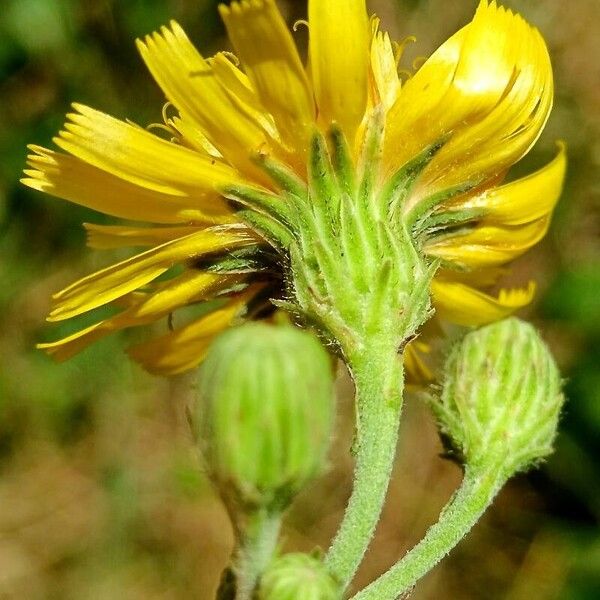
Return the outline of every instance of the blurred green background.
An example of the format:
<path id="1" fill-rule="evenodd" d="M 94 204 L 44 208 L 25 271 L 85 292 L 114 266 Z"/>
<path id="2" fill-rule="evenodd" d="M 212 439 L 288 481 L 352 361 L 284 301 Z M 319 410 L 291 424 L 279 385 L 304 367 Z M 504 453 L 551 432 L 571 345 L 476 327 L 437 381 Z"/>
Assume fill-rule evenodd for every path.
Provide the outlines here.
<path id="1" fill-rule="evenodd" d="M 230 527 L 215 494 L 200 473 L 185 422 L 184 407 L 193 392 L 193 376 L 167 381 L 149 376 L 124 358 L 122 337 L 108 338 L 66 364 L 57 365 L 33 347 L 36 342 L 61 334 L 44 324 L 50 294 L 92 269 L 109 263 L 115 256 L 85 250 L 81 221 L 104 222 L 103 216 L 31 191 L 18 184 L 28 143 L 49 144 L 74 99 L 142 124 L 159 121 L 163 99 L 136 53 L 133 40 L 175 17 L 206 55 L 227 45 L 214 1 L 199 0 L 1 0 L 0 17 L 0 598 L 131 599 L 210 599 L 233 542 Z M 532 276 L 539 282 L 539 296 L 528 312 L 551 345 L 565 375 L 568 400 L 556 453 L 542 469 L 512 482 L 469 538 L 417 588 L 413 599 L 586 600 L 600 598 L 600 370 L 600 213 L 598 171 L 600 159 L 600 4 L 595 0 L 514 0 L 508 3 L 543 30 L 555 64 L 556 107 L 541 141 L 515 172 L 536 168 L 553 155 L 555 139 L 566 139 L 570 160 L 568 181 L 547 239 L 515 264 L 515 278 L 521 282 Z M 439 458 L 440 445 L 428 413 L 414 398 L 407 403 L 397 468 L 383 520 L 357 583 L 368 582 L 421 537 L 459 481 L 459 470 Z M 339 520 L 350 486 L 351 386 L 341 374 L 339 424 L 330 473 L 304 493 L 288 515 L 284 544 L 287 549 L 311 549 L 316 543 L 325 547 Z M 370 4 L 398 40 L 414 33 L 418 38 L 403 60 L 403 68 L 427 54 L 471 17 L 476 0 L 379 0 Z M 290 22 L 305 16 L 305 2 L 279 2 Z M 301 27 L 298 43 L 305 44 L 306 33 Z"/>

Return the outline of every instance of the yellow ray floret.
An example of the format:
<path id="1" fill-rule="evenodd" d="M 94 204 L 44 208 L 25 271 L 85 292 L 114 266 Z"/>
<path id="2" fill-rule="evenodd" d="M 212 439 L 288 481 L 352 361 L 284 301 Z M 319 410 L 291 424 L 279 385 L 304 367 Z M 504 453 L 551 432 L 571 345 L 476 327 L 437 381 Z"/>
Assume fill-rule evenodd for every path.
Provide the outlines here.
<path id="1" fill-rule="evenodd" d="M 486 1 L 482 0 L 473 21 L 443 44 L 413 77 L 403 86 L 396 103 L 390 111 L 386 143 L 386 160 L 391 170 L 399 167 L 428 145 L 449 136 L 449 140 L 428 167 L 421 183 L 421 187 L 439 189 L 475 179 L 490 178 L 503 171 L 527 152 L 543 128 L 551 106 L 552 96 L 552 79 L 550 61 L 541 36 L 519 16 Z"/>
<path id="2" fill-rule="evenodd" d="M 559 155 L 544 167 L 528 176 L 499 187 L 493 187 L 458 204 L 458 208 L 481 208 L 484 212 L 486 221 L 506 225 L 522 225 L 549 215 L 553 210 L 561 194 L 564 180 L 567 161 L 566 157 L 565 144 L 559 143 Z"/>
<path id="3" fill-rule="evenodd" d="M 205 299 L 241 280 L 241 275 L 222 275 L 197 271 L 187 271 L 178 277 L 158 286 L 152 293 L 142 294 L 132 299 L 131 304 L 123 311 L 62 339 L 54 342 L 38 344 L 38 348 L 42 349 L 59 361 L 67 360 L 96 341 L 118 330 L 149 324 L 185 305 Z"/>
<path id="4" fill-rule="evenodd" d="M 522 158 L 531 148 L 541 133 L 549 116 L 553 101 L 553 85 L 551 64 L 547 49 L 540 33 L 525 22 L 522 18 L 507 11 L 505 15 L 513 21 L 513 35 L 516 40 L 521 40 L 521 44 L 512 48 L 514 55 L 514 76 L 511 80 L 505 94 L 483 119 L 464 128 L 459 128 L 436 157 L 424 175 L 424 183 L 439 188 L 447 187 L 472 179 L 489 179 L 500 173 Z"/>
<path id="5" fill-rule="evenodd" d="M 200 130 L 231 164 L 245 172 L 256 173 L 250 158 L 250 152 L 273 147 L 273 142 L 262 126 L 255 109 L 223 88 L 217 79 L 210 65 L 193 46 L 179 25 L 172 20 L 170 29 L 165 27 L 158 32 L 137 41 L 138 48 L 147 66 L 169 100 L 181 113 L 184 118 Z"/>
<path id="6" fill-rule="evenodd" d="M 191 189 L 212 192 L 219 187 L 241 180 L 234 169 L 210 156 L 205 156 L 169 142 L 139 127 L 120 121 L 101 112 L 79 104 L 74 104 L 75 113 L 68 114 L 69 121 L 54 141 L 62 149 L 94 166 L 133 183 L 161 193 L 184 196 L 189 194 Z"/>
<path id="7" fill-rule="evenodd" d="M 191 235 L 163 244 L 145 252 L 85 277 L 53 296 L 53 308 L 47 320 L 54 321 L 63 320 L 87 312 L 123 296 L 151 282 L 171 268 L 174 264 L 219 251 L 224 252 L 234 248 L 256 243 L 256 238 L 247 228 L 241 226 L 234 228 L 214 228 L 203 230 Z"/>
<path id="8" fill-rule="evenodd" d="M 352 145 L 354 139 L 354 135 L 363 118 L 367 106 L 369 77 L 369 24 L 364 0 L 309 0 L 308 6 L 309 24 L 309 54 L 310 70 L 321 123 L 326 126 L 333 121 L 338 121 Z"/>
<path id="9" fill-rule="evenodd" d="M 504 318 L 530 303 L 535 292 L 535 285 L 531 281 L 527 288 L 519 289 L 501 290 L 498 297 L 491 296 L 464 284 L 450 281 L 437 279 L 432 282 L 431 289 L 433 303 L 437 314 L 441 318 L 460 325 L 469 326 L 481 326 Z"/>
<path id="10" fill-rule="evenodd" d="M 533 222 L 517 226 L 479 225 L 467 231 L 447 236 L 426 245 L 425 250 L 428 255 L 443 259 L 468 268 L 477 268 L 501 265 L 515 259 L 541 240 L 545 235 L 548 229 L 549 217 L 543 217 Z"/>
<path id="11" fill-rule="evenodd" d="M 133 183 L 90 164 L 76 157 L 56 152 L 32 145 L 30 149 L 33 153 L 28 156 L 28 165 L 32 168 L 25 170 L 22 183 L 32 188 L 87 207 L 106 214 L 126 219 L 165 224 L 173 224 L 186 222 L 211 223 L 215 224 L 231 222 L 232 218 L 230 210 L 216 191 L 189 188 L 187 192 L 169 193 Z"/>
<path id="12" fill-rule="evenodd" d="M 210 344 L 219 333 L 233 325 L 236 319 L 241 316 L 247 303 L 256 292 L 254 288 L 235 297 L 225 306 L 187 325 L 144 343 L 128 348 L 128 354 L 150 372 L 157 375 L 174 375 L 195 368 L 203 359 Z"/>
<path id="13" fill-rule="evenodd" d="M 307 143 L 316 116 L 312 91 L 292 37 L 282 17 L 273 0 L 253 0 L 253 1 L 232 2 L 230 6 L 220 5 L 219 9 L 234 48 L 264 107 L 273 116 L 278 129 L 285 143 L 300 152 L 305 152 Z"/>

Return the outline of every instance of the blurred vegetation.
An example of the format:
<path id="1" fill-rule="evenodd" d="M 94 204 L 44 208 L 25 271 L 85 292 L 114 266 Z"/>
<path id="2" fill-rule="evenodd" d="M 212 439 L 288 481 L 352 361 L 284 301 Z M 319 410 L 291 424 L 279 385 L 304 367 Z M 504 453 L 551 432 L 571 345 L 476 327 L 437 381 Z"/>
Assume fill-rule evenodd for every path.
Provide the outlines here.
<path id="1" fill-rule="evenodd" d="M 193 389 L 193 376 L 167 381 L 151 377 L 124 359 L 122 338 L 107 339 L 66 364 L 57 365 L 33 348 L 36 342 L 61 333 L 43 324 L 51 293 L 95 267 L 108 263 L 113 256 L 85 251 L 81 221 L 104 222 L 103 216 L 31 191 L 18 184 L 28 143 L 49 144 L 74 99 L 143 124 L 159 120 L 163 99 L 135 52 L 132 40 L 175 17 L 207 55 L 226 44 L 214 1 L 202 0 L 3 0 L 0 10 L 0 598 L 20 599 L 209 598 L 231 548 L 231 532 L 223 510 L 201 473 L 189 439 L 183 409 Z M 571 163 L 566 189 L 546 241 L 518 262 L 514 277 L 521 281 L 533 276 L 539 284 L 538 302 L 528 312 L 552 346 L 565 375 L 568 400 L 556 453 L 543 468 L 510 484 L 476 530 L 445 563 L 429 575 L 413 596 L 417 599 L 557 599 L 584 600 L 600 598 L 600 369 L 600 213 L 598 171 L 600 159 L 600 41 L 594 23 L 600 22 L 598 0 L 513 0 L 510 4 L 538 26 L 547 39 L 556 68 L 556 108 L 537 149 L 514 172 L 534 168 L 553 155 L 555 138 L 566 139 Z M 397 471 L 379 533 L 358 580 L 365 584 L 421 536 L 459 481 L 458 470 L 437 457 L 440 449 L 429 414 L 414 400 L 407 405 Z M 316 542 L 324 547 L 335 529 L 349 491 L 351 463 L 346 451 L 351 433 L 350 386 L 341 377 L 339 429 L 331 473 L 301 496 L 288 518 L 285 547 L 310 550 Z M 476 0 L 379 0 L 371 4 L 397 39 L 416 33 L 417 37 L 402 65 L 428 53 L 470 18 Z M 305 15 L 304 1 L 281 3 L 290 21 Z"/>

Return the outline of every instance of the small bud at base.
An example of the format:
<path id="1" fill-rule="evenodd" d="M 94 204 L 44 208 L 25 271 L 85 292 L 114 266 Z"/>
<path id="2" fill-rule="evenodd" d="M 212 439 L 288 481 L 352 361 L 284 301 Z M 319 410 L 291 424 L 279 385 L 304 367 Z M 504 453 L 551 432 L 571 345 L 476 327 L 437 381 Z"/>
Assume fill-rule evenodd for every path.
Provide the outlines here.
<path id="1" fill-rule="evenodd" d="M 327 571 L 323 563 L 312 555 L 300 553 L 290 553 L 277 558 L 273 561 L 262 577 L 258 596 L 258 600 L 338 600 L 341 595 L 339 587 Z"/>
<path id="2" fill-rule="evenodd" d="M 225 499 L 250 509 L 261 507 L 284 508 L 295 494 L 312 478 L 323 470 L 331 433 L 333 414 L 333 375 L 330 357 L 313 334 L 290 325 L 271 325 L 264 323 L 249 323 L 227 331 L 216 340 L 201 368 L 199 391 L 200 399 L 194 412 L 196 429 L 208 467 Z"/>

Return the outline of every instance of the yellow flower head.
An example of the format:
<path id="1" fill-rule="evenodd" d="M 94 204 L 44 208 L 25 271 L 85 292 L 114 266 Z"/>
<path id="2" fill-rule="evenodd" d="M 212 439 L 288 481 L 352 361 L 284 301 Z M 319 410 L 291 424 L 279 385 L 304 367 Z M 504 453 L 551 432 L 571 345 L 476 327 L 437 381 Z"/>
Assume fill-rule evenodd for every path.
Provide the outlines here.
<path id="1" fill-rule="evenodd" d="M 79 280 L 54 296 L 49 321 L 65 320 L 112 303 L 119 312 L 60 341 L 40 345 L 57 359 L 66 359 L 108 333 L 165 319 L 182 307 L 214 300 L 199 318 L 167 330 L 163 335 L 132 347 L 128 353 L 151 372 L 172 375 L 197 366 L 214 335 L 240 320 L 265 317 L 272 308 L 271 298 L 294 304 L 297 282 L 289 267 L 299 261 L 334 262 L 343 255 L 349 266 L 338 269 L 359 298 L 372 292 L 361 244 L 378 237 L 371 258 L 379 280 L 389 278 L 388 261 L 404 259 L 386 255 L 386 238 L 406 229 L 426 262 L 437 269 L 429 285 L 433 305 L 439 317 L 463 325 L 481 325 L 504 317 L 532 300 L 533 286 L 489 295 L 485 290 L 496 283 L 501 266 L 519 256 L 543 237 L 562 186 L 566 160 L 563 146 L 550 164 L 523 179 L 502 185 L 507 170 L 530 150 L 546 123 L 553 100 L 552 70 L 546 46 L 539 32 L 510 11 L 482 0 L 472 21 L 443 44 L 406 83 L 397 75 L 401 49 L 366 15 L 365 0 L 308 0 L 309 47 L 307 65 L 303 63 L 290 33 L 273 0 L 244 0 L 219 7 L 234 50 L 203 58 L 176 22 L 136 42 L 142 58 L 169 101 L 164 113 L 166 137 L 78 104 L 54 142 L 63 152 L 32 146 L 23 184 L 130 222 L 150 223 L 107 226 L 86 224 L 91 248 L 149 247 L 143 252 Z M 324 226 L 338 245 L 333 252 L 314 243 L 314 258 L 298 252 L 298 239 L 313 227 L 312 241 Z M 331 291 L 327 281 L 303 282 L 314 296 L 314 307 Z M 337 333 L 324 316 L 307 311 L 309 317 Z M 360 308 L 349 306 L 344 314 L 358 323 Z M 308 210 L 321 215 L 308 225 L 303 215 Z M 419 368 L 414 354 L 407 356 L 408 367 Z M 363 233 L 360 224 L 364 212 L 370 223 Z M 346 223 L 359 223 L 350 236 Z"/>

